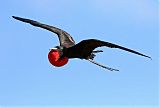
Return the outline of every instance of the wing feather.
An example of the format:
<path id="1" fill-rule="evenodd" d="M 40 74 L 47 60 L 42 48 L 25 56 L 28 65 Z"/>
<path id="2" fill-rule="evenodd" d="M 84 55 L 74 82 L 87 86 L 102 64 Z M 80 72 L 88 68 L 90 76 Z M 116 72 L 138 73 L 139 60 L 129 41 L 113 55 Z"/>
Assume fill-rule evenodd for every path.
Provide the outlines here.
<path id="1" fill-rule="evenodd" d="M 71 35 L 66 32 L 60 29 L 53 26 L 52 26 L 45 24 L 32 20 L 24 18 L 16 17 L 17 16 L 12 16 L 13 18 L 23 22 L 31 24 L 31 25 L 45 29 L 57 34 L 59 39 L 60 43 L 61 46 L 70 47 L 75 45 L 75 40 L 74 42 L 73 38 L 70 36 Z"/>
<path id="2" fill-rule="evenodd" d="M 98 47 L 105 46 L 111 48 L 118 48 L 132 53 L 146 57 L 151 59 L 152 58 L 148 56 L 141 53 L 128 48 L 123 47 L 112 43 L 107 42 L 94 39 L 87 39 L 89 40 L 84 40 L 80 42 L 74 46 L 72 47 L 74 48 L 70 47 L 74 50 L 79 51 L 80 54 L 81 52 L 80 51 L 86 52 L 87 54 L 87 52 L 91 54 L 94 49 Z M 76 50 L 77 49 L 79 50 Z"/>

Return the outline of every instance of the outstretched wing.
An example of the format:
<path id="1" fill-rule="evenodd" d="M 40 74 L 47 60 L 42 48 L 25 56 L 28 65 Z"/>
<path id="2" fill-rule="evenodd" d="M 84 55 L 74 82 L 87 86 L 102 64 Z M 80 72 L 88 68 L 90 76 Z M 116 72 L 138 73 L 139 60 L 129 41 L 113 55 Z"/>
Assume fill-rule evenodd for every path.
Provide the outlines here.
<path id="1" fill-rule="evenodd" d="M 66 32 L 58 28 L 45 24 L 43 24 L 39 22 L 32 20 L 18 17 L 14 16 L 12 16 L 13 18 L 18 20 L 24 22 L 28 23 L 34 26 L 43 28 L 57 34 L 60 42 L 61 47 L 62 46 L 67 47 L 67 48 L 75 45 L 75 40 L 74 42 L 73 38 L 70 36 L 71 35 Z"/>
<path id="2" fill-rule="evenodd" d="M 94 39 L 87 39 L 89 40 L 84 40 L 75 45 L 76 46 L 70 47 L 71 49 L 77 51 L 75 52 L 79 51 L 80 54 L 82 52 L 87 53 L 92 53 L 93 50 L 98 47 L 105 46 L 111 48 L 118 48 L 132 53 L 146 57 L 151 59 L 152 58 L 148 56 L 138 52 L 124 47 L 111 43 L 107 42 Z"/>

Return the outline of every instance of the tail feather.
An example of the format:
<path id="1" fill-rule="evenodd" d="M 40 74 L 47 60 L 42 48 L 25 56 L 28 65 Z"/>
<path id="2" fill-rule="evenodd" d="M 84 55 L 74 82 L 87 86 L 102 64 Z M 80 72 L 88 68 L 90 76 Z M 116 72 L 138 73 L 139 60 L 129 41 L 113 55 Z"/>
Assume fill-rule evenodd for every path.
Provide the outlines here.
<path id="1" fill-rule="evenodd" d="M 96 50 L 91 53 L 96 53 L 103 52 L 103 50 Z"/>
<path id="2" fill-rule="evenodd" d="M 108 70 L 113 71 L 120 71 L 117 69 L 111 68 L 103 65 L 99 63 L 98 63 L 91 59 L 86 59 L 92 63 L 97 65 Z"/>

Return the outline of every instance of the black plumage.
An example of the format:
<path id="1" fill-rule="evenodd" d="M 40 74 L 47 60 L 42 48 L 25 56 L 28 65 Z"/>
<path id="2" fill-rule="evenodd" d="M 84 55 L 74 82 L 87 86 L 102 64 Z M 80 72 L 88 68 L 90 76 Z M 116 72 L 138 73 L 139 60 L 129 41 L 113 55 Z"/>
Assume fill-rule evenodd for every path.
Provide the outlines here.
<path id="1" fill-rule="evenodd" d="M 73 39 L 70 34 L 65 31 L 50 25 L 44 24 L 41 23 L 33 20 L 22 18 L 14 16 L 12 17 L 23 22 L 29 23 L 30 24 L 34 26 L 43 28 L 57 34 L 59 39 L 60 44 L 61 45 L 59 46 L 63 48 L 59 48 L 62 52 L 62 57 L 75 58 L 85 59 L 88 60 L 93 63 L 104 68 L 108 69 L 112 71 L 114 70 L 118 71 L 117 69 L 113 69 L 102 65 L 92 60 L 94 59 L 95 53 L 99 52 L 103 52 L 101 50 L 99 51 L 94 51 L 94 49 L 98 47 L 105 46 L 111 48 L 118 48 L 132 53 L 146 57 L 151 59 L 152 58 L 148 56 L 138 52 L 121 46 L 111 43 L 95 39 L 91 39 L 83 40 L 80 42 L 76 44 L 74 40 Z"/>

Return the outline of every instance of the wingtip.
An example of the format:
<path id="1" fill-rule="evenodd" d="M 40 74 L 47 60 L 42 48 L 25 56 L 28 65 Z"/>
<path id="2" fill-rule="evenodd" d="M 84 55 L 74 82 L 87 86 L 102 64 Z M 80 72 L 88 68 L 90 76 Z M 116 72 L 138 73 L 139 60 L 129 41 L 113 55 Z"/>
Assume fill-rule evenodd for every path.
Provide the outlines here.
<path id="1" fill-rule="evenodd" d="M 12 16 L 12 18 L 16 19 L 16 16 Z"/>
<path id="2" fill-rule="evenodd" d="M 28 22 L 28 19 L 23 18 L 15 16 L 11 16 L 15 19 L 23 22 Z"/>
<path id="3" fill-rule="evenodd" d="M 12 16 L 12 18 L 19 20 L 22 18 L 16 16 Z"/>
<path id="4" fill-rule="evenodd" d="M 12 18 L 15 18 L 13 19 L 19 20 L 20 18 L 16 16 L 12 16 Z"/>

